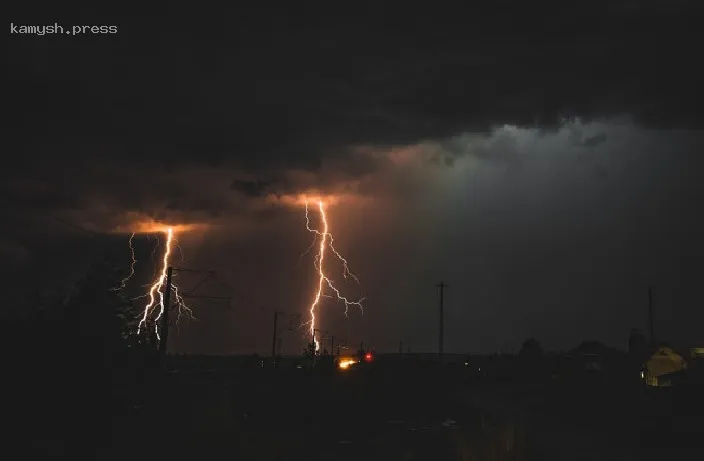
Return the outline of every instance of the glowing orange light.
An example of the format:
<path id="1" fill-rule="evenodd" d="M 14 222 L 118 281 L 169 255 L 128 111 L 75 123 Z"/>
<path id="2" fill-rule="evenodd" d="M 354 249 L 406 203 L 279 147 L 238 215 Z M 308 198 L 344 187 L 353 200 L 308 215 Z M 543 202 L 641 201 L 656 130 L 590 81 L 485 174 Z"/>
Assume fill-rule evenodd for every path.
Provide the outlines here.
<path id="1" fill-rule="evenodd" d="M 128 223 L 123 225 L 119 225 L 113 228 L 111 232 L 118 233 L 153 234 L 166 234 L 170 228 L 174 233 L 179 234 L 186 232 L 208 229 L 208 225 L 201 223 L 177 224 L 166 224 L 153 219 L 146 219 L 142 216 L 137 215 L 128 217 Z"/>
<path id="2" fill-rule="evenodd" d="M 338 367 L 342 369 L 347 369 L 353 365 L 357 363 L 357 360 L 347 358 L 345 359 L 340 359 L 338 363 Z"/>
<path id="3" fill-rule="evenodd" d="M 324 203 L 321 199 L 317 200 L 318 207 L 323 227 L 323 231 L 311 228 L 308 210 L 308 200 L 305 198 L 306 227 L 308 231 L 315 234 L 313 242 L 306 253 L 315 245 L 316 240 L 320 237 L 319 251 L 314 260 L 314 266 L 318 273 L 318 287 L 312 303 L 309 308 L 310 318 L 308 324 L 310 328 L 310 333 L 316 348 L 314 349 L 319 350 L 320 346 L 319 342 L 315 336 L 316 326 L 316 309 L 320 303 L 321 297 L 326 296 L 323 292 L 326 286 L 334 293 L 338 300 L 344 302 L 345 306 L 345 316 L 348 316 L 348 310 L 350 305 L 358 306 L 363 313 L 363 298 L 358 301 L 351 301 L 340 293 L 331 280 L 326 274 L 324 270 L 324 265 L 326 250 L 327 247 L 341 262 L 343 266 L 343 277 L 351 276 L 355 281 L 359 282 L 358 278 L 349 271 L 347 260 L 341 256 L 333 246 L 334 239 L 330 232 L 327 218 Z"/>
<path id="4" fill-rule="evenodd" d="M 265 197 L 265 202 L 270 205 L 280 205 L 298 207 L 307 203 L 312 202 L 316 203 L 321 201 L 328 206 L 342 203 L 349 204 L 356 204 L 358 205 L 371 200 L 369 197 L 365 197 L 358 194 L 346 193 L 324 194 L 320 194 L 316 192 L 312 192 L 304 194 L 271 194 Z"/>

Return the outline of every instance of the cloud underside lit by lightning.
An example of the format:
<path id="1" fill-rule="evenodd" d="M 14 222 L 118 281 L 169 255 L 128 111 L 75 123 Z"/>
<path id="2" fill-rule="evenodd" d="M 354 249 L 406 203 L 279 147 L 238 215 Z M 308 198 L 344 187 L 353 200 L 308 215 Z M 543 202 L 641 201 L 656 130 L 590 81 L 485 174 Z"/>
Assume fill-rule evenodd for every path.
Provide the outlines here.
<path id="1" fill-rule="evenodd" d="M 158 268 L 155 273 L 155 278 L 151 284 L 147 285 L 149 289 L 147 293 L 131 299 L 135 300 L 149 297 L 148 301 L 140 315 L 137 330 L 138 335 L 144 330 L 152 326 L 157 337 L 160 341 L 158 324 L 166 308 L 165 303 L 165 294 L 168 269 L 174 246 L 180 250 L 175 235 L 173 227 L 167 227 L 157 230 L 157 244 L 152 252 L 152 257 L 157 250 L 160 243 L 159 234 L 165 235 L 163 254 Z M 172 281 L 170 288 L 175 300 L 171 307 L 176 307 L 178 312 L 177 323 L 183 314 L 194 319 L 192 311 L 185 301 L 176 284 Z M 112 289 L 118 291 L 124 289 L 129 281 L 135 274 L 135 266 L 137 262 L 133 243 L 136 233 L 134 232 L 130 235 L 129 244 L 131 255 L 131 261 L 130 270 L 127 276 L 121 280 L 119 285 Z M 181 259 L 183 255 L 181 251 Z"/>
<path id="2" fill-rule="evenodd" d="M 305 203 L 306 229 L 314 235 L 314 240 L 308 249 L 304 254 L 308 253 L 319 239 L 318 252 L 314 259 L 314 266 L 318 276 L 317 289 L 312 302 L 309 308 L 310 320 L 304 325 L 308 325 L 310 334 L 315 346 L 316 351 L 320 349 L 320 344 L 315 335 L 317 329 L 316 316 L 316 311 L 320 304 L 322 297 L 333 297 L 345 304 L 345 316 L 348 317 L 349 306 L 357 306 L 363 314 L 363 298 L 353 301 L 342 295 L 339 290 L 325 272 L 325 264 L 326 251 L 328 248 L 342 264 L 343 276 L 346 280 L 349 276 L 359 283 L 358 278 L 349 270 L 347 260 L 334 248 L 334 238 L 330 232 L 324 204 L 322 200 L 317 201 L 322 226 L 322 230 L 312 228 L 309 215 L 309 203 L 306 198 Z M 330 290 L 334 296 L 325 294 L 326 288 Z"/>

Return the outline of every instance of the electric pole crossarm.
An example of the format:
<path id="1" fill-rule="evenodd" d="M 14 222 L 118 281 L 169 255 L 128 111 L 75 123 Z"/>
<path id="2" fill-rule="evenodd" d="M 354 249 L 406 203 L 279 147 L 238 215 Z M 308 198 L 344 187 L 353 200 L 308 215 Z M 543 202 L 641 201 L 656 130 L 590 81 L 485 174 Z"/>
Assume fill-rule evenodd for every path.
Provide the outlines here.
<path id="1" fill-rule="evenodd" d="M 225 296 L 215 296 L 199 295 L 185 294 L 180 295 L 185 298 L 196 299 L 200 299 L 221 300 L 226 300 L 230 301 L 233 297 Z"/>
<path id="2" fill-rule="evenodd" d="M 219 296 L 192 295 L 188 294 L 184 294 L 180 295 L 184 298 L 193 299 L 200 299 L 218 301 L 227 301 L 226 309 L 231 310 L 231 297 Z"/>
<path id="3" fill-rule="evenodd" d="M 178 272 L 183 272 L 201 274 L 205 274 L 205 277 L 196 284 L 189 292 L 180 294 L 183 298 L 227 301 L 229 307 L 233 296 L 219 296 L 199 295 L 195 295 L 194 292 L 208 281 L 208 280 L 217 274 L 214 270 L 204 270 L 188 268 L 179 267 L 177 268 L 173 268 L 173 271 Z"/>
<path id="4" fill-rule="evenodd" d="M 178 272 L 199 273 L 203 273 L 211 275 L 215 275 L 215 271 L 211 270 L 204 270 L 188 268 L 179 267 L 177 268 L 173 268 L 173 270 Z"/>

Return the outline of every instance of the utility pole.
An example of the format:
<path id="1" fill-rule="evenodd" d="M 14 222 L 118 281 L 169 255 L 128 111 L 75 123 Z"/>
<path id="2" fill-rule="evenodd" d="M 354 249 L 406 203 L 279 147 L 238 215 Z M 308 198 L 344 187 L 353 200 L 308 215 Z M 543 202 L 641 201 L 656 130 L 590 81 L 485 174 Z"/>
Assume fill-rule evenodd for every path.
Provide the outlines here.
<path id="1" fill-rule="evenodd" d="M 439 339 L 438 337 L 439 345 L 438 349 L 440 357 L 442 357 L 444 349 L 444 290 L 447 286 L 442 280 L 437 286 L 439 289 Z"/>
<path id="2" fill-rule="evenodd" d="M 171 300 L 172 280 L 174 271 L 182 272 L 203 273 L 207 273 L 207 275 L 196 287 L 192 289 L 190 293 L 183 293 L 180 297 L 187 298 L 195 298 L 215 300 L 225 300 L 230 301 L 231 297 L 225 296 L 196 296 L 191 293 L 209 278 L 214 275 L 214 271 L 205 271 L 192 269 L 182 268 L 167 267 L 166 279 L 163 294 L 163 305 L 164 309 L 161 318 L 161 339 L 159 343 L 159 353 L 161 357 L 163 366 L 166 366 L 167 349 L 170 323 L 169 314 L 171 307 Z"/>
<path id="3" fill-rule="evenodd" d="M 335 345 L 334 339 L 334 335 L 332 335 L 330 336 L 331 344 L 331 348 L 330 352 L 331 356 L 333 356 L 335 355 L 334 350 L 334 343 Z"/>
<path id="4" fill-rule="evenodd" d="M 278 316 L 280 312 L 275 310 L 274 315 L 273 329 L 272 342 L 272 363 L 276 368 L 276 354 L 277 338 L 277 334 Z"/>
<path id="5" fill-rule="evenodd" d="M 650 340 L 652 344 L 655 344 L 654 324 L 653 313 L 653 288 L 652 284 L 648 286 L 648 316 L 649 326 Z"/>
<path id="6" fill-rule="evenodd" d="M 340 356 L 342 348 L 347 349 L 347 339 L 343 339 L 339 341 L 338 342 L 337 351 L 337 355 Z"/>
<path id="7" fill-rule="evenodd" d="M 162 338 L 159 344 L 159 350 L 163 363 L 165 362 L 167 351 L 167 345 L 169 333 L 169 320 L 170 300 L 170 296 L 172 285 L 173 267 L 167 267 L 167 271 L 165 285 L 163 295 L 163 303 L 162 324 L 161 328 L 162 330 Z"/>

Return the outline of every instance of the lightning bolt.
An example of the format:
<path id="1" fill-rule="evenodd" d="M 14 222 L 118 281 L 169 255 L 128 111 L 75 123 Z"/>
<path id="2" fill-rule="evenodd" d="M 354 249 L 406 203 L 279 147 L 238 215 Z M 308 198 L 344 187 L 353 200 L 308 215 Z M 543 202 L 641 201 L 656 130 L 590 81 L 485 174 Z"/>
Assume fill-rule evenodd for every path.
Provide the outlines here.
<path id="1" fill-rule="evenodd" d="M 175 236 L 174 229 L 170 226 L 161 231 L 165 236 L 164 249 L 157 277 L 155 272 L 155 280 L 149 286 L 148 292 L 143 295 L 132 298 L 137 299 L 148 297 L 149 301 L 145 306 L 140 316 L 140 320 L 137 329 L 138 336 L 147 324 L 150 315 L 158 309 L 158 313 L 153 320 L 157 336 L 160 340 L 157 324 L 164 312 L 170 306 L 165 306 L 165 295 L 167 275 L 171 256 L 173 252 L 174 246 L 178 249 L 183 261 L 183 254 Z M 177 323 L 180 319 L 182 314 L 186 313 L 189 317 L 194 318 L 192 310 L 187 305 L 176 284 L 172 282 L 170 287 L 175 299 L 175 305 L 178 309 Z M 134 267 L 137 262 L 133 242 L 136 233 L 133 232 L 130 237 L 129 244 L 132 259 L 128 276 L 121 280 L 120 285 L 112 289 L 116 291 L 124 289 L 127 283 L 135 273 Z M 152 252 L 152 256 L 155 256 L 156 246 Z M 157 236 L 157 247 L 160 242 Z"/>
<path id="2" fill-rule="evenodd" d="M 134 248 L 133 244 L 133 240 L 135 236 L 135 233 L 132 233 L 129 239 L 128 244 L 130 251 L 131 255 L 131 259 L 130 270 L 129 274 L 121 280 L 119 285 L 113 288 L 112 287 L 112 291 L 119 291 L 125 288 L 128 281 L 131 279 L 135 272 L 134 267 L 137 262 Z"/>
<path id="3" fill-rule="evenodd" d="M 160 243 L 160 240 L 158 234 L 155 237 L 156 243 L 152 250 L 151 255 L 153 267 L 153 277 L 156 278 L 158 267 L 156 263 L 156 252 L 159 247 Z"/>
<path id="4" fill-rule="evenodd" d="M 326 287 L 333 293 L 337 300 L 343 302 L 345 306 L 345 318 L 348 314 L 349 306 L 356 306 L 363 312 L 363 304 L 364 298 L 357 301 L 353 301 L 342 295 L 330 278 L 326 275 L 324 265 L 326 253 L 326 249 L 329 249 L 342 264 L 344 278 L 351 277 L 359 284 L 358 278 L 349 269 L 347 260 L 334 248 L 334 238 L 330 232 L 324 204 L 322 200 L 317 201 L 318 208 L 323 227 L 322 231 L 311 227 L 309 212 L 309 203 L 306 198 L 305 203 L 306 229 L 314 235 L 314 241 L 304 255 L 310 251 L 318 239 L 320 240 L 318 252 L 314 259 L 314 266 L 318 274 L 318 286 L 313 300 L 309 308 L 310 320 L 303 325 L 308 325 L 311 336 L 315 345 L 315 349 L 319 350 L 320 346 L 319 342 L 315 336 L 316 326 L 316 309 L 320 304 L 322 297 L 330 297 L 332 296 L 324 293 Z"/>

